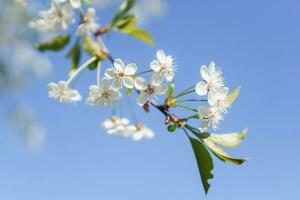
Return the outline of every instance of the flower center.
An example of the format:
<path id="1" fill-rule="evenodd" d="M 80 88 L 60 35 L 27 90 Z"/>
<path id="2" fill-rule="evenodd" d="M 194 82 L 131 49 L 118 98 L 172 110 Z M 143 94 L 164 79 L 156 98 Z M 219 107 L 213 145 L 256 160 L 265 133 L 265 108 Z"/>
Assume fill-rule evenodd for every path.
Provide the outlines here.
<path id="1" fill-rule="evenodd" d="M 148 95 L 152 95 L 155 91 L 153 87 L 149 86 L 145 91 Z"/>

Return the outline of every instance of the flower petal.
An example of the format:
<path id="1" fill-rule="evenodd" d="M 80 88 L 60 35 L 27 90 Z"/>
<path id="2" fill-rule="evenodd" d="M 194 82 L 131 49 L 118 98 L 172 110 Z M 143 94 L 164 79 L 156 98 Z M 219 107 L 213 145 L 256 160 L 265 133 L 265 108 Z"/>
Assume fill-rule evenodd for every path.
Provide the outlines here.
<path id="1" fill-rule="evenodd" d="M 134 75 L 136 73 L 137 69 L 137 67 L 135 63 L 131 63 L 127 65 L 126 65 L 125 69 L 125 73 L 127 76 L 130 75 Z"/>
<path id="2" fill-rule="evenodd" d="M 70 0 L 70 3 L 73 8 L 77 9 L 81 7 L 81 0 Z"/>
<path id="3" fill-rule="evenodd" d="M 117 78 L 115 79 L 114 79 L 111 86 L 113 90 L 117 91 L 121 89 L 122 87 L 122 79 L 118 78 Z"/>
<path id="4" fill-rule="evenodd" d="M 106 78 L 102 78 L 100 84 L 100 89 L 104 91 L 108 91 L 110 87 L 110 83 L 108 79 Z"/>
<path id="5" fill-rule="evenodd" d="M 114 68 L 109 68 L 105 71 L 105 75 L 108 79 L 112 79 L 116 77 L 117 76 L 116 71 Z"/>
<path id="6" fill-rule="evenodd" d="M 168 89 L 168 85 L 164 84 L 162 84 L 156 87 L 154 87 L 155 93 L 160 95 L 166 93 L 167 89 Z"/>
<path id="7" fill-rule="evenodd" d="M 157 72 L 160 71 L 161 67 L 161 65 L 158 60 L 153 60 L 150 65 L 150 67 L 153 71 Z"/>
<path id="8" fill-rule="evenodd" d="M 202 67 L 201 65 L 200 71 L 201 77 L 207 82 L 209 82 L 210 78 L 210 72 L 208 68 L 204 65 Z"/>
<path id="9" fill-rule="evenodd" d="M 149 97 L 147 93 L 143 92 L 137 97 L 137 104 L 140 106 L 142 106 L 148 101 Z"/>
<path id="10" fill-rule="evenodd" d="M 123 83 L 126 88 L 132 89 L 134 86 L 134 82 L 133 78 L 127 76 L 123 78 Z"/>
<path id="11" fill-rule="evenodd" d="M 200 83 L 199 81 L 196 85 L 195 89 L 197 94 L 200 96 L 206 95 L 208 91 L 208 86 L 206 82 L 202 81 Z"/>
<path id="12" fill-rule="evenodd" d="M 164 64 L 166 61 L 166 56 L 163 50 L 158 50 L 156 54 L 157 56 L 157 58 L 159 62 Z"/>
<path id="13" fill-rule="evenodd" d="M 115 59 L 114 66 L 117 71 L 124 71 L 125 64 L 124 63 L 121 59 Z"/>
<path id="14" fill-rule="evenodd" d="M 151 81 L 152 85 L 157 86 L 159 86 L 162 82 L 164 77 L 162 73 L 160 72 L 155 72 L 152 77 Z"/>
<path id="15" fill-rule="evenodd" d="M 208 107 L 200 106 L 198 109 L 198 114 L 200 118 L 206 117 L 209 116 L 210 112 L 210 108 Z"/>
<path id="16" fill-rule="evenodd" d="M 141 77 L 137 77 L 135 80 L 135 83 L 134 83 L 137 90 L 142 90 L 140 91 L 145 90 L 147 89 L 149 85 L 145 79 Z"/>

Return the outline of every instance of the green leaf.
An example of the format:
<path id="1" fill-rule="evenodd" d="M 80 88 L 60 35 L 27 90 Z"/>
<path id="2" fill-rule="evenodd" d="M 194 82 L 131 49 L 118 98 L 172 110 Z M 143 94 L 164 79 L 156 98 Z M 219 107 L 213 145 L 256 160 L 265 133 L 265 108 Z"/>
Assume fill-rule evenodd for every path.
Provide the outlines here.
<path id="1" fill-rule="evenodd" d="M 198 135 L 202 138 L 207 139 L 216 144 L 228 147 L 232 147 L 231 148 L 239 146 L 241 142 L 246 136 L 248 133 L 248 129 L 244 129 L 243 131 L 239 132 L 230 133 L 222 134 L 214 134 L 206 133 Z"/>
<path id="2" fill-rule="evenodd" d="M 177 128 L 178 127 L 174 124 L 172 124 L 167 127 L 167 128 L 169 132 L 174 132 Z"/>
<path id="3" fill-rule="evenodd" d="M 78 40 L 67 54 L 67 58 L 71 58 L 71 62 L 70 73 L 71 74 L 77 69 L 81 58 L 81 48 L 79 42 Z"/>
<path id="4" fill-rule="evenodd" d="M 240 87 L 237 88 L 231 93 L 226 97 L 225 101 L 226 105 L 231 106 L 237 98 L 239 94 L 240 90 Z"/>
<path id="5" fill-rule="evenodd" d="M 35 48 L 38 50 L 43 52 L 49 50 L 54 51 L 58 51 L 62 49 L 69 43 L 70 37 L 69 35 L 61 35 L 56 37 L 55 37 L 48 41 L 42 43 L 36 44 Z"/>
<path id="6" fill-rule="evenodd" d="M 202 139 L 202 140 L 209 150 L 217 157 L 221 160 L 225 162 L 230 162 L 234 164 L 240 165 L 245 162 L 249 158 L 236 158 L 232 157 L 221 148 L 213 142 L 207 138 L 208 139 Z"/>
<path id="7" fill-rule="evenodd" d="M 84 0 L 82 1 L 86 4 L 91 4 L 91 1 L 93 0 Z"/>
<path id="8" fill-rule="evenodd" d="M 100 45 L 100 44 L 93 40 L 89 37 L 88 36 L 83 38 L 83 47 L 88 54 L 92 56 L 96 56 L 101 52 L 102 48 Z"/>
<path id="9" fill-rule="evenodd" d="M 91 63 L 88 67 L 90 70 L 93 70 L 97 68 L 98 64 L 98 62 L 100 62 L 99 58 L 98 60 L 97 58 L 95 61 Z"/>
<path id="10" fill-rule="evenodd" d="M 123 17 L 128 14 L 128 13 L 133 7 L 135 3 L 135 0 L 123 0 L 114 16 L 111 22 L 111 26 L 114 27 L 119 20 Z"/>
<path id="11" fill-rule="evenodd" d="M 189 135 L 188 137 L 191 143 L 197 162 L 203 186 L 206 194 L 207 194 L 208 191 L 210 187 L 210 185 L 208 182 L 208 180 L 213 178 L 213 175 L 211 171 L 213 170 L 213 161 L 209 153 L 203 144 L 197 140 L 192 138 Z"/>
<path id="12" fill-rule="evenodd" d="M 127 15 L 129 16 L 124 16 L 118 23 L 116 26 L 116 30 L 117 29 L 124 33 L 136 38 L 149 44 L 153 44 L 154 42 L 150 34 L 147 32 L 137 27 L 137 22 L 136 17 L 132 15 Z"/>

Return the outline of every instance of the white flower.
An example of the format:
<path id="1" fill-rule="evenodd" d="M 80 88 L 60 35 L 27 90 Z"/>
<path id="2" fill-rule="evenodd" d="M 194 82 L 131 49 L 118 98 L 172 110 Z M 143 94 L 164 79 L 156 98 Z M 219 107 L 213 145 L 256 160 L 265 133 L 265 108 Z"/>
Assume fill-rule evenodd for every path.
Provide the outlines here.
<path id="1" fill-rule="evenodd" d="M 112 118 L 107 119 L 101 124 L 103 128 L 107 129 L 107 133 L 110 135 L 115 135 L 120 136 L 127 137 L 131 136 L 134 131 L 136 130 L 135 126 L 131 125 L 130 126 L 130 121 L 126 118 L 121 118 L 117 116 L 110 117 Z"/>
<path id="2" fill-rule="evenodd" d="M 140 141 L 142 139 L 151 139 L 155 136 L 154 135 L 153 131 L 145 126 L 144 126 L 141 124 L 136 124 L 136 129 L 132 134 L 132 136 L 131 136 L 134 141 Z"/>
<path id="3" fill-rule="evenodd" d="M 168 87 L 167 85 L 163 83 L 158 86 L 154 86 L 153 83 L 149 84 L 146 81 L 146 80 L 141 77 L 137 77 L 135 81 L 135 85 L 136 89 L 140 91 L 140 93 L 138 97 L 137 98 L 137 103 L 139 106 L 143 106 L 147 101 L 154 101 L 153 97 L 157 97 L 154 95 L 161 95 L 167 92 Z"/>
<path id="4" fill-rule="evenodd" d="M 74 22 L 73 11 L 72 7 L 68 4 L 63 5 L 58 1 L 60 0 L 52 0 L 51 7 L 49 10 L 39 12 L 39 15 L 41 18 L 35 21 L 31 21 L 29 24 L 30 27 L 35 29 L 41 32 L 67 30 L 68 26 L 73 22 Z"/>
<path id="5" fill-rule="evenodd" d="M 212 127 L 213 129 L 217 129 L 220 122 L 223 119 L 221 111 L 216 107 L 206 107 L 200 106 L 198 110 L 198 114 L 204 121 L 200 127 L 199 130 L 202 132 L 206 130 L 207 128 Z"/>
<path id="6" fill-rule="evenodd" d="M 115 102 L 116 101 L 120 99 L 121 99 L 121 93 L 118 91 L 113 90 L 110 85 L 109 80 L 105 78 L 103 78 L 100 83 L 100 86 L 95 85 L 91 85 L 89 88 L 90 91 L 88 99 L 86 100 L 87 104 L 92 106 L 95 105 L 113 106 Z"/>
<path id="7" fill-rule="evenodd" d="M 113 79 L 112 88 L 117 91 L 121 89 L 123 85 L 127 88 L 131 88 L 130 89 L 134 87 L 134 79 L 133 77 L 135 76 L 137 69 L 137 68 L 136 64 L 132 63 L 125 66 L 124 62 L 120 59 L 116 59 L 114 63 L 114 67 L 112 68 L 107 69 L 105 73 L 105 76 L 110 79 Z"/>
<path id="8" fill-rule="evenodd" d="M 227 109 L 231 106 L 226 102 L 226 98 L 228 94 L 229 90 L 229 88 L 227 87 L 223 87 L 211 92 L 210 91 L 212 99 L 211 97 L 209 100 L 209 104 L 212 106 L 213 106 L 222 112 L 227 113 Z"/>
<path id="9" fill-rule="evenodd" d="M 69 87 L 66 81 L 59 81 L 58 83 L 54 83 L 52 82 L 48 84 L 48 88 L 49 92 L 48 93 L 49 97 L 59 101 L 59 102 L 68 103 L 76 102 L 81 100 L 81 96 L 79 92 L 76 90 Z"/>
<path id="10" fill-rule="evenodd" d="M 152 77 L 152 81 L 153 85 L 157 86 L 161 84 L 162 83 L 164 78 L 169 82 L 173 80 L 175 73 L 175 67 L 173 63 L 173 58 L 170 56 L 166 56 L 163 50 L 158 50 L 156 54 L 157 54 L 157 60 L 152 61 L 150 65 L 151 69 L 155 72 L 154 73 Z"/>
<path id="11" fill-rule="evenodd" d="M 213 98 L 212 92 L 215 92 L 224 86 L 224 82 L 221 71 L 217 69 L 214 62 L 211 62 L 207 68 L 205 65 L 201 66 L 200 71 L 200 73 L 204 81 L 200 81 L 200 82 L 196 84 L 196 93 L 201 96 L 209 94 L 208 95 L 208 100 L 210 104 L 212 102 L 214 97 Z"/>
<path id="12" fill-rule="evenodd" d="M 76 32 L 77 34 L 78 35 L 83 36 L 89 33 L 95 33 L 99 26 L 95 21 L 96 11 L 94 8 L 90 8 L 87 10 L 87 14 L 84 18 L 82 22 L 78 27 Z"/>

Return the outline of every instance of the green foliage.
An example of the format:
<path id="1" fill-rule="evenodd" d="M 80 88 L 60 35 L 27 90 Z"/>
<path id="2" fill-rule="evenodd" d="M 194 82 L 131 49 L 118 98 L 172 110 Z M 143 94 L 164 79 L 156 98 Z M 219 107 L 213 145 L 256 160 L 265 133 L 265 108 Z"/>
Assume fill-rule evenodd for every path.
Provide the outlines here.
<path id="1" fill-rule="evenodd" d="M 35 48 L 40 51 L 43 52 L 49 50 L 54 51 L 58 51 L 62 49 L 69 43 L 70 37 L 69 35 L 62 35 L 55 37 L 51 39 L 48 41 L 41 43 L 36 44 Z"/>
<path id="2" fill-rule="evenodd" d="M 208 182 L 208 180 L 213 178 L 212 169 L 213 171 L 213 161 L 208 151 L 202 143 L 195 139 L 194 139 L 187 135 L 191 143 L 197 162 L 203 186 L 206 194 L 207 194 L 208 191 L 210 187 L 210 185 Z"/>
<path id="3" fill-rule="evenodd" d="M 116 29 L 124 33 L 136 38 L 149 44 L 153 44 L 154 42 L 150 34 L 147 32 L 137 27 L 137 20 L 135 16 L 133 15 L 127 15 L 129 16 L 125 16 L 122 18 L 120 20 L 116 25 Z"/>
<path id="4" fill-rule="evenodd" d="M 100 59 L 96 59 L 95 61 L 91 63 L 88 67 L 90 70 L 93 70 L 97 68 L 98 64 L 101 60 Z"/>
<path id="5" fill-rule="evenodd" d="M 67 58 L 71 58 L 71 68 L 70 66 L 71 73 L 77 69 L 81 58 L 81 49 L 79 41 L 77 41 L 73 46 L 69 52 L 67 54 Z"/>
<path id="6" fill-rule="evenodd" d="M 178 127 L 174 124 L 172 124 L 167 127 L 167 128 L 169 132 L 174 132 L 177 128 Z"/>
<path id="7" fill-rule="evenodd" d="M 113 28 L 119 20 L 129 13 L 129 12 L 133 7 L 135 4 L 135 0 L 123 0 L 114 16 L 110 24 Z"/>

